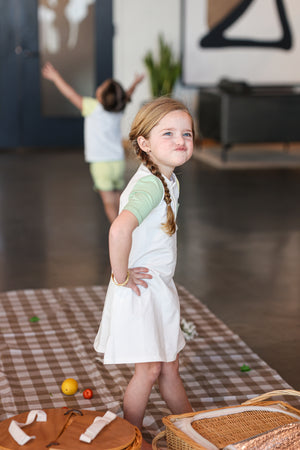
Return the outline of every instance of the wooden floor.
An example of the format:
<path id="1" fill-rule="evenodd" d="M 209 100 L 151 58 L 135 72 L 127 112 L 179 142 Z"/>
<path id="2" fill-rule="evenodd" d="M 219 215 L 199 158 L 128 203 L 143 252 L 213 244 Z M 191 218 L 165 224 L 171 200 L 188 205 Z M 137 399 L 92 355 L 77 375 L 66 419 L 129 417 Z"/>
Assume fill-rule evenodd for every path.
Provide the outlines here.
<path id="1" fill-rule="evenodd" d="M 175 281 L 183 285 L 204 303 L 292 386 L 300 391 L 300 174 L 300 170 L 282 170 L 220 171 L 210 168 L 196 159 L 177 171 L 181 184 L 181 192 L 178 225 L 178 261 Z M 107 243 L 108 224 L 99 198 L 93 191 L 88 169 L 79 150 L 40 150 L 0 151 L 0 291 L 86 285 L 107 284 L 110 274 Z M 132 160 L 128 161 L 127 178 L 133 173 L 137 164 Z"/>

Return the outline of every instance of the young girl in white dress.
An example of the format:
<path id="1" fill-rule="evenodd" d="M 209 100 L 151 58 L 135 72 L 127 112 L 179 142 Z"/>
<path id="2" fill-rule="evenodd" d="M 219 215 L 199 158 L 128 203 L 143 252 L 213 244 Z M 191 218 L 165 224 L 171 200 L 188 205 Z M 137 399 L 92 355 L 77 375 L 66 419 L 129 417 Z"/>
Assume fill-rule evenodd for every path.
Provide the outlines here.
<path id="1" fill-rule="evenodd" d="M 179 184 L 173 170 L 192 158 L 194 130 L 192 116 L 183 104 L 173 99 L 161 97 L 143 106 L 134 119 L 129 136 L 137 155 L 142 163 L 121 196 L 119 216 L 112 223 L 109 234 L 109 249 L 112 274 L 106 297 L 101 323 L 95 341 L 95 350 L 104 354 L 104 364 L 135 363 L 135 372 L 125 392 L 123 408 L 125 419 L 141 429 L 148 399 L 153 385 L 157 380 L 162 397 L 173 414 L 191 412 L 192 410 L 180 377 L 178 355 L 186 343 L 180 328 L 180 308 L 178 296 L 173 279 L 176 262 L 176 218 L 178 206 Z M 152 448 L 150 444 L 143 441 L 143 448 Z"/>

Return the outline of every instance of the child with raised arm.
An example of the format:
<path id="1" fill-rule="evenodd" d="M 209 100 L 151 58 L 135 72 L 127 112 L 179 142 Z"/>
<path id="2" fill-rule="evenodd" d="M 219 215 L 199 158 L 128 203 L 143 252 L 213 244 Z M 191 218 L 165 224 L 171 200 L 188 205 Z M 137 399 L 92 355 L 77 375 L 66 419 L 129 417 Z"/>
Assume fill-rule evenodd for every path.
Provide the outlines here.
<path id="1" fill-rule="evenodd" d="M 120 194 L 125 185 L 124 176 L 125 169 L 124 150 L 122 145 L 121 126 L 121 121 L 126 104 L 130 101 L 132 95 L 136 87 L 143 79 L 144 75 L 137 76 L 130 88 L 125 92 L 123 88 L 117 81 L 110 79 L 105 80 L 96 90 L 96 98 L 84 97 L 79 94 L 66 82 L 58 71 L 48 62 L 42 67 L 42 75 L 47 79 L 53 82 L 57 88 L 74 106 L 78 108 L 84 117 L 84 140 L 85 160 L 90 164 L 90 172 L 94 183 L 94 187 L 98 192 L 102 200 L 105 212 L 110 222 L 114 220 L 118 214 Z"/>
<path id="2" fill-rule="evenodd" d="M 180 328 L 180 310 L 179 299 L 173 279 L 176 263 L 176 218 L 178 206 L 179 184 L 173 171 L 191 158 L 193 150 L 194 127 L 191 115 L 183 104 L 171 98 L 161 97 L 143 106 L 133 121 L 129 137 L 137 155 L 142 163 L 121 195 L 119 215 L 112 224 L 109 233 L 109 250 L 112 273 L 101 321 L 94 345 L 96 351 L 104 354 L 104 364 L 135 363 L 135 372 L 124 394 L 124 418 L 141 429 L 146 406 L 153 384 L 158 380 L 160 392 L 167 405 L 174 415 L 193 411 L 179 375 L 179 362 L 178 355 L 186 343 Z M 142 448 L 152 448 L 144 440 Z"/>

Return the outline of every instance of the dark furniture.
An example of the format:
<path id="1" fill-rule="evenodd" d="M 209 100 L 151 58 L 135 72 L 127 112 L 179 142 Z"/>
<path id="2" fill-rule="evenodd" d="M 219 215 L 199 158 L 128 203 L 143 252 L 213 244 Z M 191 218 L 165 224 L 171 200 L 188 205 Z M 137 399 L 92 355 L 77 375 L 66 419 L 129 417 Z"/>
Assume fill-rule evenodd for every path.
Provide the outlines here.
<path id="1" fill-rule="evenodd" d="M 244 93 L 232 93 L 217 89 L 201 89 L 199 103 L 199 128 L 203 138 L 210 138 L 220 141 L 223 149 L 222 158 L 226 160 L 227 152 L 232 145 L 239 143 L 281 142 L 287 143 L 300 141 L 300 93 L 296 93 L 292 88 L 253 88 Z"/>

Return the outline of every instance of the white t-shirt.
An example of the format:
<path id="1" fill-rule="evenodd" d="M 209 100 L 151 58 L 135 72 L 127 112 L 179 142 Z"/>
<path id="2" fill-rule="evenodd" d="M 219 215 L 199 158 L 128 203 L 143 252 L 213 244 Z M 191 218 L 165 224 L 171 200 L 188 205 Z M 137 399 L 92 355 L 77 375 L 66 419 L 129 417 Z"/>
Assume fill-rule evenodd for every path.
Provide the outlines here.
<path id="1" fill-rule="evenodd" d="M 83 97 L 82 111 L 82 115 L 84 118 L 84 141 L 85 161 L 90 163 L 95 162 L 115 161 L 124 159 L 124 150 L 122 145 L 121 126 L 122 112 L 108 112 L 103 107 L 96 99 L 88 97 Z"/>

